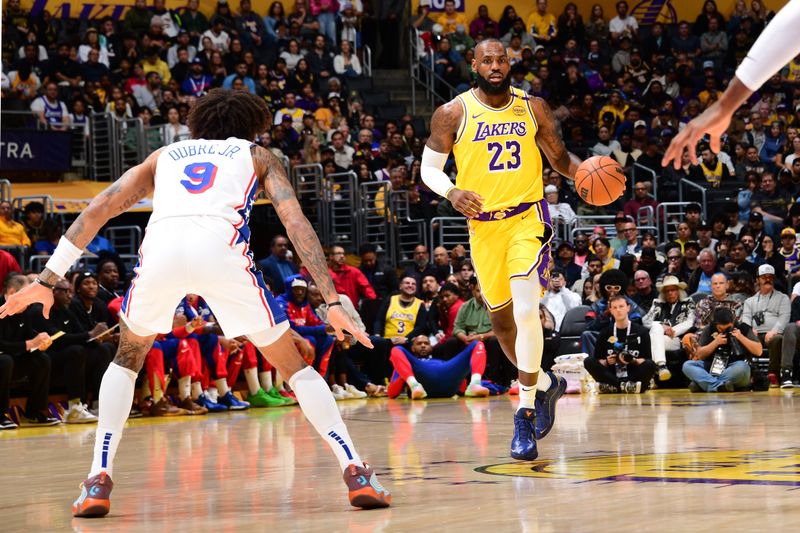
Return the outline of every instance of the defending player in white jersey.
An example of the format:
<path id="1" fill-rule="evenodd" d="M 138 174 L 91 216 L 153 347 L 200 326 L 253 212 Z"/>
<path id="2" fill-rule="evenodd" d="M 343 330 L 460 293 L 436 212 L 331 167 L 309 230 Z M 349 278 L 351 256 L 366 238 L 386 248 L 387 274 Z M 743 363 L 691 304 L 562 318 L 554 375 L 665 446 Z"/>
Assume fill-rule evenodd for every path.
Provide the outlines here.
<path id="1" fill-rule="evenodd" d="M 711 150 L 715 153 L 720 153 L 720 137 L 726 131 L 735 112 L 759 87 L 800 52 L 800 40 L 797 36 L 797 29 L 800 25 L 800 0 L 791 0 L 769 23 L 749 51 L 737 69 L 735 76 L 721 97 L 703 113 L 688 123 L 684 129 L 673 139 L 662 160 L 662 165 L 667 166 L 671 160 L 676 170 L 680 169 L 682 153 L 688 148 L 692 164 L 698 165 L 696 146 L 705 134 L 709 134 Z"/>
<path id="2" fill-rule="evenodd" d="M 247 336 L 290 383 L 307 418 L 331 447 L 341 466 L 352 506 L 367 508 L 389 506 L 391 499 L 389 492 L 379 484 L 371 467 L 361 461 L 324 379 L 311 367 L 307 366 L 294 345 L 287 318 L 272 297 L 255 265 L 249 247 L 248 218 L 258 191 L 265 190 L 304 264 L 315 279 L 329 308 L 327 319 L 341 341 L 345 330 L 370 348 L 370 341 L 341 308 L 318 237 L 303 213 L 281 163 L 270 152 L 244 139 L 252 139 L 268 127 L 269 110 L 262 99 L 240 91 L 215 90 L 197 101 L 187 119 L 193 138 L 156 151 L 96 197 L 69 228 L 36 283 L 9 297 L 0 310 L 0 318 L 23 310 L 33 303 L 42 303 L 46 318 L 53 303 L 52 289 L 106 222 L 153 193 L 153 211 L 139 252 L 140 261 L 120 313 L 121 336 L 117 356 L 104 375 L 99 395 L 99 418 L 92 467 L 72 510 L 75 516 L 103 516 L 109 512 L 113 462 L 133 398 L 136 377 L 157 334 L 171 330 L 173 310 L 187 292 L 201 295 L 214 310 L 219 325 L 228 337 Z"/>

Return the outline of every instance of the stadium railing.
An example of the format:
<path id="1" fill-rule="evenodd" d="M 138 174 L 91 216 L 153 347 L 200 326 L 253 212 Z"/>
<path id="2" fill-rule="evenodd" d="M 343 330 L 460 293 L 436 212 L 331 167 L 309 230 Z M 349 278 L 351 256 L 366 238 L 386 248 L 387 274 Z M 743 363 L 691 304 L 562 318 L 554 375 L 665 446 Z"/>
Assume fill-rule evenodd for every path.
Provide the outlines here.
<path id="1" fill-rule="evenodd" d="M 303 164 L 293 167 L 291 175 L 292 184 L 298 199 L 302 206 L 304 213 L 312 225 L 323 244 L 328 242 L 328 235 L 323 212 L 323 190 L 322 186 L 323 170 L 321 164 Z"/>
<path id="2" fill-rule="evenodd" d="M 700 204 L 702 210 L 703 218 L 707 220 L 707 193 L 706 188 L 685 178 L 682 178 L 679 183 L 679 197 L 678 195 L 679 202 L 684 203 L 684 196 L 688 196 L 688 189 L 695 189 L 699 191 L 701 199 Z"/>
<path id="3" fill-rule="evenodd" d="M 456 94 L 455 88 L 434 72 L 434 52 L 426 50 L 421 34 L 416 28 L 410 28 L 408 35 L 410 44 L 411 57 L 409 69 L 411 79 L 412 105 L 411 115 L 416 115 L 417 89 L 417 83 L 423 87 L 425 98 L 429 100 L 431 107 L 452 100 Z"/>
<path id="4" fill-rule="evenodd" d="M 391 201 L 386 201 L 390 196 L 392 191 L 390 182 L 385 181 L 359 183 L 358 188 L 356 216 L 357 220 L 357 244 L 370 243 L 378 247 L 381 252 L 385 253 L 386 260 L 395 265 L 397 261 L 397 252 L 395 244 L 394 230 L 391 212 Z M 376 202 L 376 197 L 385 199 L 380 202 Z"/>
<path id="5" fill-rule="evenodd" d="M 362 50 L 363 52 L 363 71 L 365 76 L 371 78 L 372 76 L 372 51 L 370 46 L 364 45 Z"/>
<path id="6" fill-rule="evenodd" d="M 395 235 L 396 245 L 399 255 L 399 264 L 407 263 L 413 259 L 413 251 L 416 246 L 421 243 L 428 245 L 424 219 L 416 219 L 412 218 L 411 204 L 409 196 L 409 191 L 401 190 L 403 191 L 393 191 L 391 196 L 392 200 L 392 210 L 394 214 L 392 221 L 395 226 Z"/>
<path id="7" fill-rule="evenodd" d="M 634 163 L 631 168 L 631 177 L 630 198 L 633 199 L 635 194 L 634 187 L 637 181 L 651 181 L 653 190 L 650 196 L 656 200 L 658 200 L 658 178 L 657 173 L 653 171 L 653 170 L 638 163 Z"/>
<path id="8" fill-rule="evenodd" d="M 354 215 L 358 200 L 357 177 L 355 173 L 351 171 L 343 173 L 330 174 L 324 178 L 324 196 L 325 200 L 322 205 L 325 221 L 324 226 L 327 232 L 323 240 L 332 245 L 348 246 L 355 247 L 357 243 L 357 221 Z"/>
<path id="9" fill-rule="evenodd" d="M 461 216 L 456 217 L 436 217 L 431 220 L 430 229 L 430 238 L 429 243 L 431 248 L 438 246 L 443 246 L 450 249 L 459 244 L 463 245 L 469 253 L 469 235 L 466 217 Z"/>
<path id="10" fill-rule="evenodd" d="M 686 202 L 678 201 L 680 202 L 663 202 L 658 204 L 656 211 L 657 224 L 660 228 L 660 237 L 659 242 L 669 242 L 676 233 L 677 225 L 677 221 L 682 220 L 685 213 Z"/>
<path id="11" fill-rule="evenodd" d="M 0 201 L 11 201 L 12 197 L 12 189 L 11 182 L 6 179 L 0 179 Z"/>
<path id="12" fill-rule="evenodd" d="M 141 244 L 142 238 L 142 232 L 140 226 L 130 225 L 124 226 L 115 226 L 107 227 L 104 232 L 104 236 L 111 244 L 117 253 L 122 254 L 132 254 L 136 255 Z"/>

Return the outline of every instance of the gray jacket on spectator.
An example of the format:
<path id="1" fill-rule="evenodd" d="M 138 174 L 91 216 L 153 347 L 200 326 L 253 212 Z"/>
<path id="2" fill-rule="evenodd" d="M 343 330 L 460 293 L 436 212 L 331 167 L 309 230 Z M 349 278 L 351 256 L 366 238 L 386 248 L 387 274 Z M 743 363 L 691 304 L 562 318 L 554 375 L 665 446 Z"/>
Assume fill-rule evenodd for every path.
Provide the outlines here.
<path id="1" fill-rule="evenodd" d="M 745 300 L 741 317 L 741 321 L 751 326 L 760 334 L 766 333 L 772 331 L 782 334 L 789 321 L 791 313 L 791 307 L 789 297 L 786 295 L 773 290 L 768 297 L 759 293 Z M 755 319 L 763 311 L 763 321 L 759 325 Z"/>

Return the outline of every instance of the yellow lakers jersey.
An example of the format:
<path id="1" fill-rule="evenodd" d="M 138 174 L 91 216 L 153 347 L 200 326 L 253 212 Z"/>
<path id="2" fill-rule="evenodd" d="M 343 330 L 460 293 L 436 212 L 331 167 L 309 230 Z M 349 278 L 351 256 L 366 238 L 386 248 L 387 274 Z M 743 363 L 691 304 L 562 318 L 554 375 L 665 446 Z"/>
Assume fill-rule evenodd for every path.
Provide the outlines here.
<path id="1" fill-rule="evenodd" d="M 400 304 L 399 295 L 394 295 L 390 298 L 390 302 L 385 317 L 384 338 L 390 338 L 396 336 L 408 336 L 410 332 L 414 329 L 414 324 L 422 302 L 419 298 L 415 298 L 414 302 L 409 306 L 405 307 Z"/>
<path id="2" fill-rule="evenodd" d="M 456 184 L 459 189 L 473 191 L 484 199 L 483 212 L 510 208 L 525 202 L 534 202 L 543 199 L 542 162 L 540 152 L 535 142 L 537 126 L 531 105 L 531 97 L 519 89 L 511 88 L 512 99 L 503 108 L 492 108 L 481 102 L 472 90 L 464 92 L 456 97 L 463 107 L 463 117 L 457 133 L 453 149 L 458 171 Z"/>

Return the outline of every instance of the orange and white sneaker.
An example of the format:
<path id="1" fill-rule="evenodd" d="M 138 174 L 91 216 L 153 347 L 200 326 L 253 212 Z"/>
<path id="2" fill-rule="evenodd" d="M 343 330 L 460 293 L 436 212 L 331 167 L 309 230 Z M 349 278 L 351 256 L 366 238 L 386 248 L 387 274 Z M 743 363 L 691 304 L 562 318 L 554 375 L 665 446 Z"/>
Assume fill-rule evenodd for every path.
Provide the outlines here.
<path id="1" fill-rule="evenodd" d="M 80 484 L 81 494 L 72 506 L 73 516 L 78 517 L 102 517 L 109 513 L 110 507 L 110 494 L 113 488 L 113 482 L 106 472 L 102 472 L 92 477 Z"/>
<path id="2" fill-rule="evenodd" d="M 349 490 L 349 499 L 352 506 L 366 509 L 381 508 L 390 506 L 391 502 L 391 493 L 379 483 L 373 469 L 367 463 L 363 463 L 362 467 L 355 465 L 349 465 L 345 470 L 343 474 L 343 478 Z"/>

